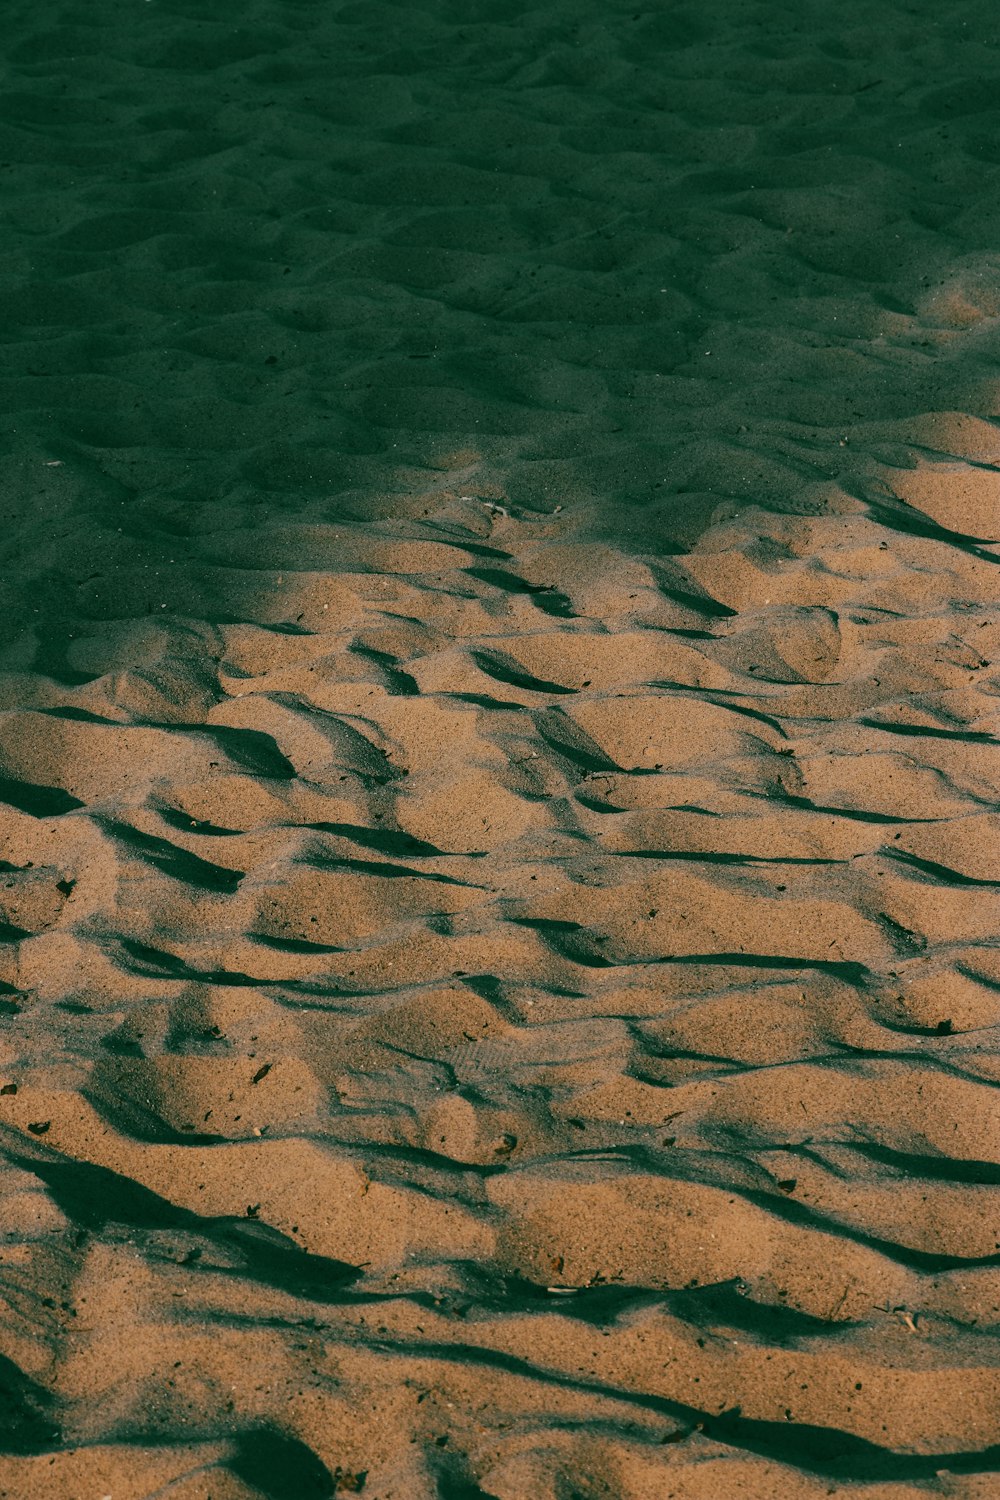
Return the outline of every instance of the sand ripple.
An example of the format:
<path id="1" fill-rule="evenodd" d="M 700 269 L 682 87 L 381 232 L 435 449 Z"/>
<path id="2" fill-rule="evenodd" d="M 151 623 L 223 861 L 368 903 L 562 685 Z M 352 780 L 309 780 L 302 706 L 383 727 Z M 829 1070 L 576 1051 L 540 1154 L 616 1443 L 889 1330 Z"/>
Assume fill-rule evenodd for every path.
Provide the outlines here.
<path id="1" fill-rule="evenodd" d="M 997 514 L 994 50 L 974 6 L 885 12 L 809 6 L 775 26 L 772 9 L 595 6 L 213 4 L 156 1 L 132 15 L 14 4 L 0 130 L 10 213 L 2 396 L 6 525 L 0 701 L 0 1493 L 13 1499 L 297 1500 L 361 1490 L 380 1500 L 641 1500 L 997 1493 L 1000 931 Z"/>
<path id="2" fill-rule="evenodd" d="M 214 627 L 213 704 L 190 721 L 142 715 L 114 672 L 75 685 L 34 678 L 37 703 L 2 715 L 4 1097 L 7 1337 L 15 1494 L 39 1484 L 59 1433 L 58 1485 L 83 1495 L 90 1472 L 207 1473 L 184 1493 L 243 1493 L 245 1447 L 271 1426 L 294 1435 L 301 1478 L 264 1483 L 265 1494 L 326 1493 L 338 1463 L 381 1494 L 450 1493 L 441 1475 L 477 1473 L 487 1495 L 562 1494 L 560 1475 L 581 1464 L 624 1497 L 676 1482 L 679 1494 L 824 1492 L 829 1481 L 877 1486 L 994 1469 L 988 1431 L 996 1381 L 985 1343 L 997 1299 L 997 946 L 1000 888 L 992 858 L 1000 745 L 985 664 L 997 639 L 984 559 L 865 520 L 754 518 L 715 529 L 688 555 L 682 603 L 645 563 L 601 552 L 599 613 L 587 609 L 589 542 L 569 542 L 560 522 L 500 516 L 471 499 L 395 538 L 398 522 L 338 527 L 343 552 L 378 555 L 382 571 L 289 571 L 262 596 L 272 617 Z M 148 632 L 145 680 L 162 681 L 199 631 L 176 617 Z M 912 578 L 930 571 L 958 634 L 942 654 L 930 598 L 918 614 L 900 607 Z M 808 602 L 815 577 L 840 580 L 838 609 Z M 90 622 L 82 648 L 94 660 L 119 628 Z M 879 575 L 850 576 L 858 548 L 879 556 Z M 762 537 L 782 554 L 760 571 Z"/>

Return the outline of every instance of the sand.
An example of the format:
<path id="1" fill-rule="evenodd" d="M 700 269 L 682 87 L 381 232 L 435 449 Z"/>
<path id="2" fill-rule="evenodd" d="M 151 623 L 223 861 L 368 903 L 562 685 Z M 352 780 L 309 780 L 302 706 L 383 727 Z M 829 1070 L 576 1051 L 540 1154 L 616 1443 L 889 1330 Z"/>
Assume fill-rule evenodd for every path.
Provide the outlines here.
<path id="1" fill-rule="evenodd" d="M 360 1491 L 373 1500 L 906 1500 L 1000 1496 L 1000 1111 L 1000 673 L 1000 286 L 995 13 L 983 5 L 541 3 L 18 3 L 6 7 L 0 150 L 4 203 L 0 621 L 0 1496 L 7 1500 L 304 1500 Z"/>

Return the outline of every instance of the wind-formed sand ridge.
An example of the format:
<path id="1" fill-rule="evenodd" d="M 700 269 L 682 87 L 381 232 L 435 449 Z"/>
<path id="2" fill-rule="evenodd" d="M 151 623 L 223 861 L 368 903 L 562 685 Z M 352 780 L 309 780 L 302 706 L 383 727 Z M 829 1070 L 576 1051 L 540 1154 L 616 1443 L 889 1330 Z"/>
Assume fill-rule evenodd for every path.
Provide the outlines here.
<path id="1" fill-rule="evenodd" d="M 361 1491 L 380 1500 L 711 1500 L 726 1496 L 990 1497 L 997 1487 L 997 1011 L 1000 988 L 997 403 L 992 21 L 979 7 L 845 10 L 337 5 L 190 9 L 159 1 L 136 8 L 14 7 L 0 110 L 0 170 L 9 179 L 0 483 L 7 521 L 0 710 L 0 1496 L 293 1500 Z"/>
<path id="2" fill-rule="evenodd" d="M 989 1207 L 994 1195 L 997 881 L 991 859 L 999 741 L 985 672 L 1000 626 L 982 599 L 993 561 L 854 517 L 804 521 L 757 514 L 711 533 L 673 572 L 567 539 L 565 526 L 438 495 L 445 519 L 335 529 L 341 556 L 381 557 L 380 571 L 284 573 L 267 598 L 290 618 L 214 628 L 219 692 L 200 722 L 129 709 L 129 672 L 61 688 L 39 677 L 36 700 L 2 716 L 7 1004 L 19 1044 L 4 1105 L 16 1285 L 66 1287 L 40 1326 L 31 1302 L 11 1304 L 12 1353 L 73 1423 L 62 1486 L 85 1460 L 73 1448 L 141 1426 L 152 1466 L 203 1441 L 214 1495 L 237 1433 L 274 1421 L 334 1467 L 367 1466 L 384 1493 L 419 1492 L 446 1466 L 413 1464 L 443 1434 L 497 1495 L 519 1494 L 581 1459 L 629 1496 L 676 1473 L 681 1493 L 715 1493 L 742 1449 L 750 1486 L 913 1478 L 993 1469 L 987 1434 L 994 1375 L 978 1328 L 992 1320 L 998 1256 Z M 142 683 L 175 681 L 192 625 L 156 620 Z M 47 1452 L 56 1424 L 31 1391 L 20 1398 L 20 1447 Z M 39 1459 L 10 1466 L 37 1485 Z M 943 617 L 961 632 L 941 651 Z"/>

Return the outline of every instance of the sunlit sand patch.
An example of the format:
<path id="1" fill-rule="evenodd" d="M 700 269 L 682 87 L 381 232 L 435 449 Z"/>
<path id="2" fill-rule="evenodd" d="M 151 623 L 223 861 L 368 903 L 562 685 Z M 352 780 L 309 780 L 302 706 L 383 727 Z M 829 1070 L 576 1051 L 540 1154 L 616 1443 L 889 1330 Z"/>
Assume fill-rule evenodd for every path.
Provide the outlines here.
<path id="1" fill-rule="evenodd" d="M 890 475 L 890 482 L 896 494 L 907 503 L 947 530 L 988 542 L 997 542 L 1000 537 L 1000 469 L 939 463 L 908 471 L 895 472 Z M 1000 444 L 996 458 L 1000 463 Z"/>

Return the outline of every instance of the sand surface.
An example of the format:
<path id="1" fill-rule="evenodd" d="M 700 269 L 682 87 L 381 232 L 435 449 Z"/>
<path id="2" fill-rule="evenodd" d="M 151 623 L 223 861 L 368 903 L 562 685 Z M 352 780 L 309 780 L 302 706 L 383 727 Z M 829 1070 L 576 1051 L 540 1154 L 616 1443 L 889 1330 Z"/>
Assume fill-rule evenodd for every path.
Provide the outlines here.
<path id="1" fill-rule="evenodd" d="M 372 1500 L 906 1500 L 1000 1496 L 1000 1060 L 1000 430 L 1000 27 L 986 5 L 823 4 L 279 0 L 12 0 L 4 12 L 0 413 L 0 1496 L 8 1500 L 305 1500 L 361 1491 Z"/>

